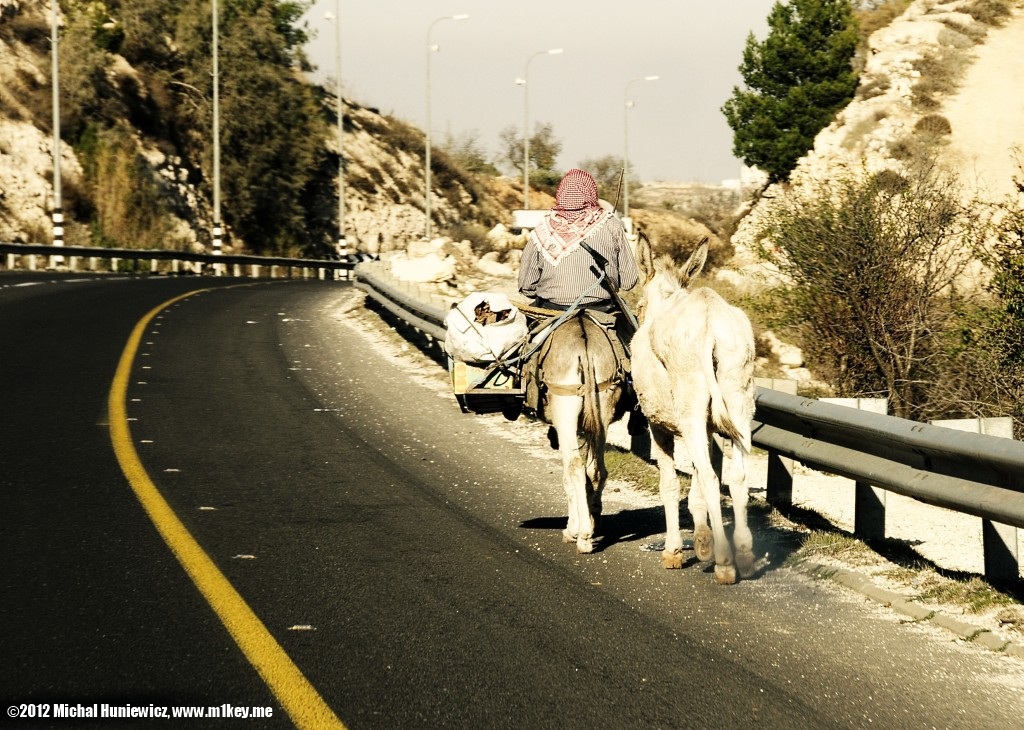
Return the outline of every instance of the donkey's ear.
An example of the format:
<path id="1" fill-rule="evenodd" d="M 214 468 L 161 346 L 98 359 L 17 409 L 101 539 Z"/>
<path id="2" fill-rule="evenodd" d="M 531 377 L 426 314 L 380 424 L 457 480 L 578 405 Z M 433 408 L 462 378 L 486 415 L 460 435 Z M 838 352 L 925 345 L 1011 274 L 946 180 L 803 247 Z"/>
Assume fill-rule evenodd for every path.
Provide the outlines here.
<path id="1" fill-rule="evenodd" d="M 638 269 L 641 277 L 641 286 L 645 285 L 655 276 L 655 269 L 651 242 L 644 231 L 639 230 L 638 235 L 636 256 Z"/>
<path id="2" fill-rule="evenodd" d="M 680 284 L 686 288 L 694 278 L 700 273 L 704 266 L 707 258 L 709 245 L 707 235 L 700 240 L 697 247 L 684 265 L 680 270 L 679 275 Z"/>

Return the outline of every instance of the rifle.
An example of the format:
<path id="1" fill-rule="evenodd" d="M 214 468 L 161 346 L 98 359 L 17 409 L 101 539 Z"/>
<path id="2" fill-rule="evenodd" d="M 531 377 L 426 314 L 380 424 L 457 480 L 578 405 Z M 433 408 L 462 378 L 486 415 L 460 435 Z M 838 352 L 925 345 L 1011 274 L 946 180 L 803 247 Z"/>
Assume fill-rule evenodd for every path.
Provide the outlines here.
<path id="1" fill-rule="evenodd" d="M 628 334 L 634 334 L 638 328 L 638 322 L 626 303 L 619 294 L 615 286 L 608 278 L 606 269 L 609 262 L 603 255 L 599 253 L 586 243 L 581 241 L 581 247 L 589 253 L 603 273 L 602 282 L 616 304 L 618 308 L 624 316 L 629 330 Z"/>
<path id="2" fill-rule="evenodd" d="M 625 173 L 626 171 L 624 166 L 620 171 L 618 179 L 615 199 L 612 208 L 613 212 L 617 208 L 619 201 L 620 196 Z"/>

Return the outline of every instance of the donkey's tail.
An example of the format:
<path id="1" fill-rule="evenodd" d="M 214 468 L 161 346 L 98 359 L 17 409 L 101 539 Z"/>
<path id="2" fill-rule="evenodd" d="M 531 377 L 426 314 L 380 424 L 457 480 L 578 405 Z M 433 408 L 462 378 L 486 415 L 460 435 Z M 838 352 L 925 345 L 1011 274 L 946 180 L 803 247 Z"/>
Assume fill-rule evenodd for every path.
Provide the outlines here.
<path id="1" fill-rule="evenodd" d="M 735 444 L 747 449 L 747 441 L 741 429 L 738 428 L 729 412 L 716 372 L 714 360 L 715 339 L 709 331 L 704 338 L 705 346 L 701 356 L 701 363 L 710 394 L 710 400 L 711 420 L 720 433 L 728 437 Z"/>
<path id="2" fill-rule="evenodd" d="M 604 421 L 601 416 L 599 401 L 599 381 L 597 376 L 595 360 L 592 343 L 588 341 L 586 328 L 581 317 L 580 322 L 584 345 L 583 351 L 580 356 L 580 362 L 582 386 L 581 388 L 583 400 L 582 416 L 584 433 L 600 436 L 603 443 L 604 437 Z"/>

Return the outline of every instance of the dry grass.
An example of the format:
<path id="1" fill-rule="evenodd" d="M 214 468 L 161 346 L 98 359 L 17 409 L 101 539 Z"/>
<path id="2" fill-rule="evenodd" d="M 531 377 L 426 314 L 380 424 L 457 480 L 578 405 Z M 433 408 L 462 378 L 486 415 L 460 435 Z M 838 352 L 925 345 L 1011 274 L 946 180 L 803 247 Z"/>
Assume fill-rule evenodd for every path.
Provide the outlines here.
<path id="1" fill-rule="evenodd" d="M 961 606 L 967 613 L 978 614 L 996 608 L 1009 606 L 1015 603 L 1010 597 L 994 588 L 978 576 L 963 579 L 949 578 L 940 575 L 931 570 L 925 569 L 920 571 L 915 571 L 904 577 L 904 581 L 909 580 L 909 586 L 914 592 L 914 598 L 925 603 L 940 603 Z"/>
<path id="2" fill-rule="evenodd" d="M 1004 24 L 1007 18 L 1011 15 L 1013 8 L 1013 3 L 1006 0 L 977 0 L 961 9 L 978 21 L 987 25 L 998 27 Z"/>
<path id="3" fill-rule="evenodd" d="M 920 73 L 920 78 L 913 88 L 912 96 L 915 107 L 925 110 L 936 110 L 941 104 L 941 98 L 956 91 L 971 61 L 968 53 L 958 49 L 944 49 L 939 52 L 920 59 L 913 64 L 915 69 Z"/>
<path id="4" fill-rule="evenodd" d="M 803 536 L 798 552 L 791 559 L 798 562 L 823 558 L 837 559 L 853 565 L 867 565 L 877 561 L 877 556 L 870 548 L 860 541 L 836 532 L 814 530 Z"/>
<path id="5" fill-rule="evenodd" d="M 832 531 L 813 530 L 802 537 L 798 551 L 788 559 L 791 564 L 824 560 L 833 565 L 838 563 L 866 573 L 889 584 L 891 588 L 915 601 L 929 605 L 953 606 L 967 614 L 977 615 L 1002 610 L 1007 625 L 1024 625 L 1019 603 L 1009 594 L 994 587 L 979 576 L 943 575 L 926 561 L 919 559 L 908 559 L 902 553 L 894 558 L 896 562 L 852 536 Z"/>
<path id="6" fill-rule="evenodd" d="M 653 465 L 630 452 L 612 447 L 606 450 L 605 459 L 609 479 L 628 481 L 641 491 L 646 493 L 657 494 L 659 478 L 657 469 Z"/>

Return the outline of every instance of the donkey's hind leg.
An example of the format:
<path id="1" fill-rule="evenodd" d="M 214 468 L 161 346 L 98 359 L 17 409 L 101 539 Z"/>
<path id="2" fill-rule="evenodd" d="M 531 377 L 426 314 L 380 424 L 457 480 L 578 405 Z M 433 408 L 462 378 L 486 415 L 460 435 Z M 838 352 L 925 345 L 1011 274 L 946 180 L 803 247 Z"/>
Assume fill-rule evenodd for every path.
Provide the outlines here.
<path id="1" fill-rule="evenodd" d="M 734 519 L 733 540 L 735 548 L 735 562 L 741 578 L 750 578 L 754 573 L 753 537 L 747 519 L 747 508 L 749 500 L 749 492 L 746 476 L 746 467 L 747 455 L 740 445 L 732 443 L 732 474 L 728 483 L 733 507 Z"/>
<path id="2" fill-rule="evenodd" d="M 591 516 L 588 502 L 586 469 L 583 457 L 580 451 L 576 432 L 582 398 L 575 396 L 559 396 L 551 397 L 549 404 L 551 422 L 557 432 L 563 469 L 563 487 L 566 495 L 568 516 L 566 528 L 563 532 L 563 541 L 568 543 L 575 542 L 579 553 L 593 553 L 594 520 Z"/>
<path id="3" fill-rule="evenodd" d="M 664 510 L 666 526 L 666 537 L 662 557 L 663 567 L 667 569 L 680 569 L 683 565 L 682 542 L 679 519 L 680 499 L 680 485 L 674 462 L 674 434 L 652 421 L 650 425 L 652 439 L 651 448 L 659 469 L 659 489 Z"/>
<path id="4" fill-rule="evenodd" d="M 694 420 L 684 424 L 683 432 L 694 468 L 694 472 L 689 499 L 695 526 L 694 545 L 698 558 L 704 560 L 711 557 L 707 552 L 705 544 L 709 531 L 704 519 L 705 512 L 710 522 L 711 551 L 715 561 L 715 580 L 720 584 L 731 584 L 737 581 L 731 546 L 725 534 L 721 503 L 720 482 L 714 470 L 710 455 L 710 437 L 705 423 L 698 426 Z M 702 558 L 702 552 L 708 556 Z"/>
<path id="5" fill-rule="evenodd" d="M 607 479 L 607 468 L 605 462 L 606 441 L 602 434 L 596 434 L 586 445 L 586 457 L 587 491 L 589 510 L 591 515 L 595 521 L 595 531 L 603 511 L 603 493 Z"/>

